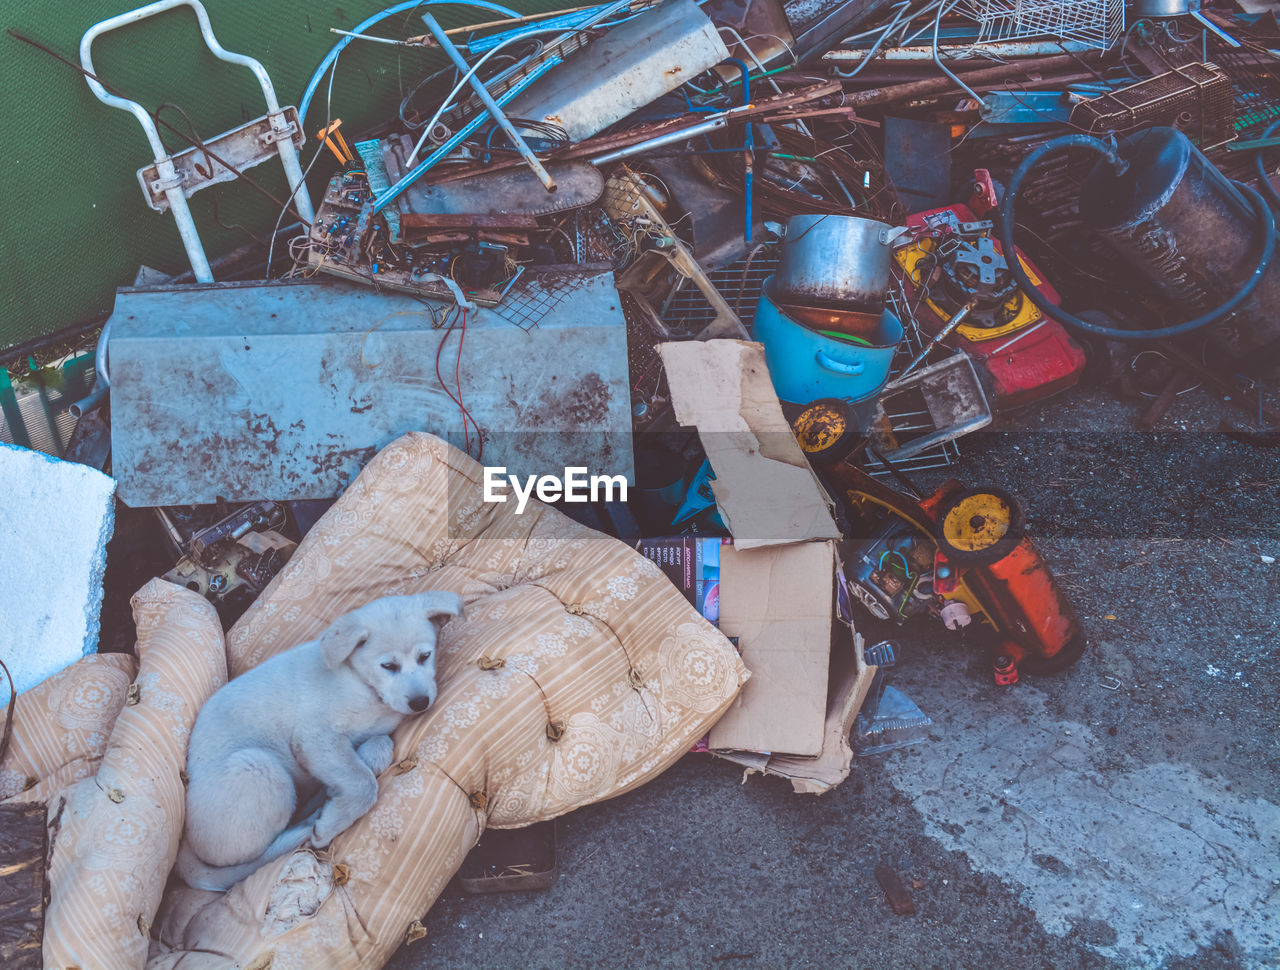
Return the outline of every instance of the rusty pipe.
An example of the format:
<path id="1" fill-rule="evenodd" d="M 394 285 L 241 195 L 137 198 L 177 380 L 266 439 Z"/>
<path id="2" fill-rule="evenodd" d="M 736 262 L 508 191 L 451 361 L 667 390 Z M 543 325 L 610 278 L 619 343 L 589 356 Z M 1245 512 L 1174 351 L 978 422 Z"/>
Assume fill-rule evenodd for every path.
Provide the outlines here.
<path id="1" fill-rule="evenodd" d="M 847 95 L 843 104 L 853 108 L 892 103 L 929 95 L 944 93 L 956 87 L 956 83 L 946 76 L 853 92 Z M 1008 79 L 1032 72 L 1044 72 L 1079 66 L 1082 55 L 1059 55 L 1050 57 L 1031 59 L 1016 63 L 963 73 L 964 83 L 976 86 Z"/>

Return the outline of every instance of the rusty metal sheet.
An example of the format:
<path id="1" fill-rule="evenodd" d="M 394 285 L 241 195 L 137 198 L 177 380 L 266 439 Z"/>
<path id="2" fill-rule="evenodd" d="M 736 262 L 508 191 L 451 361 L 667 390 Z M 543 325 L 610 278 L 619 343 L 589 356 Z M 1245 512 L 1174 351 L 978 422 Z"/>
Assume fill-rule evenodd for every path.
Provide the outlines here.
<path id="1" fill-rule="evenodd" d="M 437 433 L 462 448 L 465 442 L 461 413 L 453 399 L 455 362 L 465 405 L 486 434 L 482 461 L 520 475 L 562 474 L 566 466 L 586 466 L 591 474 L 633 476 L 625 321 L 610 270 L 561 267 L 526 272 L 500 307 L 470 312 L 464 338 L 435 325 L 446 305 L 334 281 L 221 284 L 119 291 L 110 339 L 113 467 L 122 500 L 131 507 L 232 501 L 315 499 L 337 497 L 376 451 L 411 429 Z M 445 339 L 438 369 L 449 389 L 437 378 L 437 351 Z"/>
<path id="2" fill-rule="evenodd" d="M 430 185 L 421 180 L 409 187 L 396 203 L 402 213 L 471 213 L 496 216 L 517 214 L 537 216 L 567 211 L 595 203 L 604 191 L 604 175 L 594 166 L 584 161 L 549 161 L 543 164 L 558 186 L 555 193 L 545 192 L 535 173 L 524 167 L 491 173 L 480 171 L 462 180 L 439 185 Z M 412 147 L 412 142 L 402 136 L 384 141 L 382 149 L 382 160 L 392 181 L 397 181 L 407 171 L 403 160 Z"/>
<path id="3" fill-rule="evenodd" d="M 563 128 L 574 142 L 588 138 L 726 59 L 729 53 L 715 26 L 693 0 L 671 0 L 613 28 L 518 95 L 506 110 L 510 117 L 543 121 Z"/>

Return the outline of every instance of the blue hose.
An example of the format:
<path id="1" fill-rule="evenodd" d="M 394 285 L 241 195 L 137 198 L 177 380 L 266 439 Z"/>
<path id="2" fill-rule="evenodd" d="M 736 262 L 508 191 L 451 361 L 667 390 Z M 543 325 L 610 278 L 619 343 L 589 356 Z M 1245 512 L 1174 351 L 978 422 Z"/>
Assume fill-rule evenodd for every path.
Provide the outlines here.
<path id="1" fill-rule="evenodd" d="M 521 16 L 518 12 L 487 0 L 406 0 L 371 16 L 357 25 L 351 33 L 360 34 L 388 17 L 419 7 L 442 6 L 467 6 L 479 8 L 513 18 Z M 298 109 L 300 124 L 304 125 L 308 109 L 325 73 L 341 53 L 356 37 L 347 35 L 341 38 L 324 58 L 308 83 Z"/>
<path id="2" fill-rule="evenodd" d="M 1255 159 L 1261 191 L 1273 207 L 1280 208 L 1280 196 L 1272 186 L 1263 158 L 1264 150 L 1260 149 L 1256 154 Z M 1262 132 L 1260 138 L 1265 139 L 1269 137 L 1280 128 L 1280 121 L 1275 121 Z"/>
<path id="3" fill-rule="evenodd" d="M 1115 147 L 1083 134 L 1071 134 L 1051 140 L 1029 154 L 1013 173 L 999 211 L 999 235 L 1010 273 L 1027 298 L 1048 317 L 1086 332 L 1110 339 L 1125 341 L 1153 341 L 1186 335 L 1211 324 L 1235 310 L 1252 294 L 1270 264 L 1276 248 L 1276 222 L 1270 207 L 1258 192 L 1247 186 L 1237 183 L 1236 187 L 1243 192 L 1253 208 L 1263 235 L 1262 252 L 1250 277 L 1231 297 L 1217 307 L 1181 324 L 1149 330 L 1138 330 L 1109 327 L 1087 321 L 1052 304 L 1038 290 L 1017 258 L 1013 236 L 1015 204 L 1023 183 L 1028 175 L 1044 158 L 1075 148 L 1087 149 L 1103 157 L 1121 173 L 1128 167 Z"/>

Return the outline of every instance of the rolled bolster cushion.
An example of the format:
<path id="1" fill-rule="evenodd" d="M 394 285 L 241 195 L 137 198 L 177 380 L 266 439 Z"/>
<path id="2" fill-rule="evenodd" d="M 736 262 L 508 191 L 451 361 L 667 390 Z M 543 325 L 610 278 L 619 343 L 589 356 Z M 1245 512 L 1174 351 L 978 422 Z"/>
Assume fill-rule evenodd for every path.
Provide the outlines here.
<path id="1" fill-rule="evenodd" d="M 14 709 L 10 745 L 0 768 L 0 801 L 44 801 L 72 783 L 93 774 L 105 750 L 112 725 L 126 701 L 127 691 L 137 671 L 137 659 L 129 654 L 92 654 L 84 657 L 21 694 Z M 8 705 L 0 709 L 0 725 L 8 714 Z"/>
<path id="2" fill-rule="evenodd" d="M 185 791 L 182 776 L 188 737 L 200 707 L 226 679 L 225 650 L 221 626 L 213 607 L 198 594 L 157 578 L 141 589 L 131 600 L 138 631 L 139 670 L 116 719 L 96 774 L 71 786 L 50 801 L 51 839 L 48 907 L 46 913 L 43 948 L 45 968 L 143 968 L 147 962 L 150 933 L 176 853 L 183 823 Z"/>

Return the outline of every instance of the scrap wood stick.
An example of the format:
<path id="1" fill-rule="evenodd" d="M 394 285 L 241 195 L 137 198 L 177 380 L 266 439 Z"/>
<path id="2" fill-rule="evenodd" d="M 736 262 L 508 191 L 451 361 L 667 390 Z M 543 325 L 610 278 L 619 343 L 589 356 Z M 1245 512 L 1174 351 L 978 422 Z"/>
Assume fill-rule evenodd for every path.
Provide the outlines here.
<path id="1" fill-rule="evenodd" d="M 946 76 L 847 93 L 844 104 L 855 107 L 895 103 L 929 95 L 945 93 L 957 87 L 954 81 Z M 1064 68 L 1078 67 L 1080 62 L 1076 55 L 1057 55 L 1050 57 L 1033 59 L 965 73 L 963 77 L 966 84 L 975 87 L 1031 73 L 1043 74 Z"/>
<path id="2" fill-rule="evenodd" d="M 881 122 L 858 116 L 853 108 L 845 106 L 793 111 L 770 114 L 767 119 L 771 122 L 779 122 L 821 116 L 841 116 L 862 125 L 875 128 L 881 127 Z"/>

